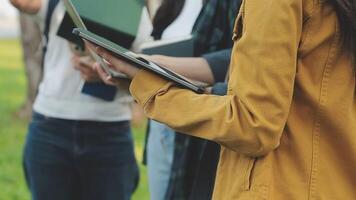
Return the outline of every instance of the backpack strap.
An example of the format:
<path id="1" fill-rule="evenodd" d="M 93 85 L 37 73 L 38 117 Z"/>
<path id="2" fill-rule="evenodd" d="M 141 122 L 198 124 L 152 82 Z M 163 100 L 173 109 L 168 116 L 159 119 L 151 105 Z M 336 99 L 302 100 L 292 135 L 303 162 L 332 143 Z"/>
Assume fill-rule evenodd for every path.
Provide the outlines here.
<path id="1" fill-rule="evenodd" d="M 53 13 L 55 8 L 59 2 L 59 0 L 49 0 L 48 5 L 48 7 L 45 20 L 45 25 L 43 34 L 45 41 L 44 40 L 42 51 L 43 49 L 42 60 L 42 66 L 44 66 L 44 58 L 47 51 L 47 49 L 49 37 L 50 24 Z"/>

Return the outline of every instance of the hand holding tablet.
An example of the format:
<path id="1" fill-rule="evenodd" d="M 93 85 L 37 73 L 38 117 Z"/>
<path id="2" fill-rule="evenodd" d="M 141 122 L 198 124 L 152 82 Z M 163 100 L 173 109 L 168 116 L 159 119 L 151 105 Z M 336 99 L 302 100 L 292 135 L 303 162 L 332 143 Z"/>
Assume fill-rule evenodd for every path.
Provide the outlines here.
<path id="1" fill-rule="evenodd" d="M 127 76 L 127 78 L 132 79 L 138 71 L 140 69 L 127 62 L 125 62 L 112 55 L 111 53 L 101 47 L 94 44 L 89 41 L 85 41 L 87 47 L 97 54 L 99 56 L 106 62 L 107 66 L 114 70 Z M 108 79 L 112 76 L 107 76 L 107 80 Z M 96 66 L 98 66 L 101 64 L 99 63 L 97 64 L 100 64 Z M 114 83 L 114 81 L 111 82 Z"/>
<path id="2" fill-rule="evenodd" d="M 112 42 L 89 31 L 81 28 L 77 28 L 72 31 L 76 35 L 87 41 L 89 48 L 114 66 L 117 72 L 125 74 L 129 78 L 133 78 L 139 69 L 145 69 L 154 73 L 160 76 L 165 79 L 173 82 L 177 84 L 177 86 L 189 89 L 197 93 L 204 93 L 206 85 L 196 82 L 190 80 L 166 68 L 160 66 L 135 54 L 132 52 Z"/>

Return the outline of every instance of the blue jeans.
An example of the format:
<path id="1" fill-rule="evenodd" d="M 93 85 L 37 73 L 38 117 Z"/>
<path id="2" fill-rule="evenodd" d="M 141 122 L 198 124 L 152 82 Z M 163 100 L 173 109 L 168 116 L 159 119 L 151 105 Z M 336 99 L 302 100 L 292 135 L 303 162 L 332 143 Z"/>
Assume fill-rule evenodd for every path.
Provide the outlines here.
<path id="1" fill-rule="evenodd" d="M 46 117 L 38 113 L 34 113 L 32 121 L 29 126 L 29 130 L 24 151 L 24 162 L 25 172 L 28 184 L 31 191 L 33 200 L 129 200 L 136 187 L 138 180 L 138 169 L 134 154 L 133 140 L 131 135 L 130 124 L 128 121 L 120 122 L 104 122 L 78 121 L 58 119 Z"/>
<path id="2" fill-rule="evenodd" d="M 152 200 L 164 200 L 170 178 L 172 163 L 173 162 L 175 133 L 174 131 L 165 125 L 155 121 L 151 120 L 148 140 L 147 147 L 147 158 L 148 176 L 150 196 Z"/>

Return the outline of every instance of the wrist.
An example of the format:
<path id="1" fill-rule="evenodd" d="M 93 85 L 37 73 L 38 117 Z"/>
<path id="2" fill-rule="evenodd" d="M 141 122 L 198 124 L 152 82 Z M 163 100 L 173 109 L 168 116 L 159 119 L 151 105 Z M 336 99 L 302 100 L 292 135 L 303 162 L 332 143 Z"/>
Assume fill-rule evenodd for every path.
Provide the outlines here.
<path id="1" fill-rule="evenodd" d="M 148 57 L 149 60 L 160 65 L 165 65 L 163 64 L 164 62 L 164 56 L 160 55 L 152 55 Z"/>

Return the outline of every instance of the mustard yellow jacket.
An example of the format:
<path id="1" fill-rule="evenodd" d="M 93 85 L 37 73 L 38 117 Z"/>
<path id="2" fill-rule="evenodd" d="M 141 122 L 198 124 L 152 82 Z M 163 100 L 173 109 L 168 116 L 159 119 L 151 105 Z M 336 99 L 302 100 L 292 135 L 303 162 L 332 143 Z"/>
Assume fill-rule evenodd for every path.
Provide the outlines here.
<path id="1" fill-rule="evenodd" d="M 228 92 L 228 96 L 199 95 L 187 90 L 177 88 L 172 84 L 146 71 L 138 72 L 129 89 L 149 117 L 165 123 L 175 129 L 188 134 L 215 141 L 222 145 L 222 149 L 213 198 L 219 200 L 241 199 L 302 200 L 310 199 L 356 200 L 356 121 L 355 76 L 350 56 L 340 49 L 340 35 L 336 14 L 332 6 L 322 0 L 245 0 L 236 21 L 235 36 L 235 44 L 233 49 Z"/>

